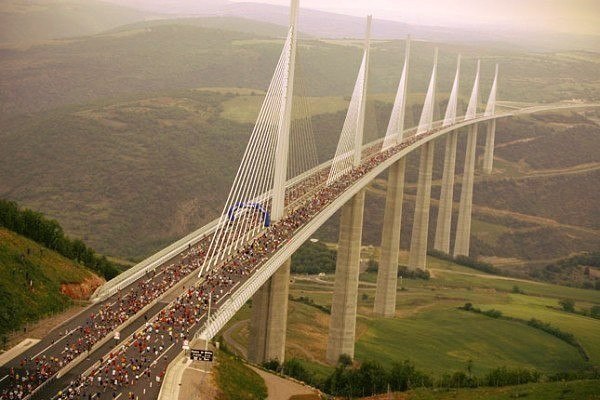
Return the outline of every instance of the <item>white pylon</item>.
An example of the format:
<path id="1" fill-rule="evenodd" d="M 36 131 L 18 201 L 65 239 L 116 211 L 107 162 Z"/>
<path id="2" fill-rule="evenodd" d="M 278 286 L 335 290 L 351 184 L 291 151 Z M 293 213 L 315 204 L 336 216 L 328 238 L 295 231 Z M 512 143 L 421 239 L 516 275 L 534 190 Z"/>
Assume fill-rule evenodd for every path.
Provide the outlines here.
<path id="1" fill-rule="evenodd" d="M 497 92 L 498 67 L 498 64 L 496 64 L 495 69 L 495 75 L 494 79 L 488 100 L 484 116 L 491 116 L 495 115 L 496 96 Z"/>
<path id="2" fill-rule="evenodd" d="M 410 55 L 410 36 L 408 36 L 406 40 L 405 55 L 405 60 L 393 108 L 382 148 L 384 150 L 401 142 L 403 138 L 403 134 L 404 128 L 407 91 L 409 61 Z"/>
<path id="3" fill-rule="evenodd" d="M 436 86 L 437 74 L 438 52 L 438 48 L 435 48 L 434 55 L 434 63 L 430 81 L 424 104 L 416 134 L 420 134 L 428 131 L 432 129 L 433 118 L 435 106 Z"/>
<path id="4" fill-rule="evenodd" d="M 291 43 L 289 52 L 287 76 L 283 84 L 286 85 L 285 98 L 282 104 L 281 117 L 279 123 L 275 159 L 272 205 L 271 206 L 271 220 L 276 221 L 283 217 L 285 206 L 285 192 L 289 152 L 289 145 L 291 128 L 293 96 L 297 42 L 297 28 L 299 5 L 299 0 L 291 0 L 290 27 Z"/>
<path id="5" fill-rule="evenodd" d="M 368 15 L 367 20 L 366 33 L 364 47 L 364 58 L 365 62 L 363 70 L 363 88 L 355 136 L 354 143 L 355 147 L 354 152 L 354 162 L 353 160 L 354 167 L 360 165 L 362 153 L 362 147 L 364 134 L 365 118 L 367 97 L 369 69 L 370 55 L 370 43 L 371 35 L 372 15 Z"/>
<path id="6" fill-rule="evenodd" d="M 456 123 L 457 110 L 458 104 L 458 98 L 459 84 L 460 74 L 461 54 L 458 55 L 456 73 L 454 81 L 448 103 L 443 123 L 443 127 L 452 125 Z"/>
<path id="7" fill-rule="evenodd" d="M 476 70 L 476 74 L 475 79 L 468 106 L 465 116 L 464 121 L 469 120 L 475 118 L 477 113 L 478 99 L 479 82 L 480 70 L 480 60 L 478 60 Z"/>
<path id="8" fill-rule="evenodd" d="M 370 47 L 370 35 L 372 18 L 370 15 L 367 20 L 367 30 L 365 42 L 365 48 L 361 64 L 344 123 L 334 158 L 332 163 L 327 182 L 328 185 L 335 181 L 346 172 L 355 166 L 359 165 L 362 157 L 362 145 L 364 132 L 368 77 L 369 71 Z"/>

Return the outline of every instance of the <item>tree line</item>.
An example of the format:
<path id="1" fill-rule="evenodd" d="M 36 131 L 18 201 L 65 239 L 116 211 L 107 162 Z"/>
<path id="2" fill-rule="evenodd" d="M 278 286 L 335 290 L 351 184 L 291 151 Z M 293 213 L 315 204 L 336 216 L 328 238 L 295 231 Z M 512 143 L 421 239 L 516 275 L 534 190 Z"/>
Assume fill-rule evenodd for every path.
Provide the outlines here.
<path id="1" fill-rule="evenodd" d="M 55 220 L 46 218 L 42 213 L 20 207 L 14 202 L 0 199 L 0 226 L 26 237 L 58 253 L 67 258 L 75 261 L 98 273 L 108 281 L 119 274 L 119 270 L 116 265 L 108 260 L 105 256 L 101 256 L 79 239 L 72 239 L 66 236 L 60 224 Z"/>
<path id="2" fill-rule="evenodd" d="M 518 385 L 532 382 L 585 379 L 598 379 L 598 371 L 594 370 L 545 375 L 535 370 L 501 367 L 489 370 L 485 374 L 477 376 L 473 374 L 473 360 L 467 360 L 464 370 L 455 371 L 435 378 L 424 372 L 417 369 L 411 361 L 395 362 L 387 367 L 376 361 L 369 360 L 359 363 L 355 362 L 347 355 L 341 355 L 336 368 L 326 378 L 317 378 L 313 372 L 308 370 L 299 359 L 293 358 L 286 360 L 282 365 L 276 360 L 271 360 L 262 364 L 263 368 L 281 373 L 307 383 L 318 388 L 327 394 L 339 398 L 357 398 L 382 394 L 389 391 L 400 392 L 418 388 L 445 388 L 449 389 L 460 388 L 495 387 Z"/>

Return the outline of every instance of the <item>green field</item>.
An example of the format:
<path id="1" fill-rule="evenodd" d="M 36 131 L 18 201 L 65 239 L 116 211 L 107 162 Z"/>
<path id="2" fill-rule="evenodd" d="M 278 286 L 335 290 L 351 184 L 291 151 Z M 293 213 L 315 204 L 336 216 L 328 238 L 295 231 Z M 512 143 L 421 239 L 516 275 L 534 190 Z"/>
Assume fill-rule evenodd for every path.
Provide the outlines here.
<path id="1" fill-rule="evenodd" d="M 477 375 L 499 366 L 533 369 L 551 373 L 566 370 L 583 369 L 585 363 L 574 348 L 556 338 L 519 323 L 494 319 L 453 309 L 443 309 L 419 313 L 414 316 L 398 319 L 375 319 L 369 322 L 367 332 L 361 336 L 356 345 L 356 358 L 360 360 L 376 360 L 388 366 L 393 362 L 402 359 L 415 360 L 417 367 L 435 375 L 441 375 L 450 371 L 464 370 L 469 359 L 473 360 L 474 364 L 473 372 Z"/>
<path id="2" fill-rule="evenodd" d="M 595 400 L 600 399 L 600 383 L 596 380 L 586 380 L 582 381 L 537 383 L 497 388 L 487 388 L 452 390 L 446 390 L 434 391 L 425 389 L 412 391 L 408 393 L 399 394 L 393 398 L 399 400 L 506 400 L 518 398 L 524 398 L 528 400 Z"/>
<path id="3" fill-rule="evenodd" d="M 558 309 L 558 301 L 563 298 L 575 299 L 577 309 L 586 309 L 595 304 L 600 304 L 600 292 L 508 278 L 483 273 L 447 261 L 429 257 L 428 262 L 434 277 L 427 281 L 403 279 L 404 290 L 398 290 L 396 319 L 375 318 L 372 314 L 375 290 L 376 273 L 362 274 L 359 292 L 356 351 L 356 358 L 361 361 L 376 360 L 386 365 L 409 358 L 418 368 L 436 376 L 455 371 L 464 370 L 469 359 L 473 360 L 473 370 L 476 375 L 481 375 L 494 368 L 502 367 L 535 369 L 548 374 L 586 369 L 590 365 L 600 365 L 600 356 L 598 352 L 600 321 L 579 315 L 566 313 Z M 327 367 L 324 358 L 329 320 L 329 315 L 312 306 L 292 301 L 288 313 L 287 356 L 302 359 L 306 367 L 322 378 L 332 367 Z M 505 316 L 528 320 L 534 317 L 573 334 L 591 358 L 588 364 L 574 347 L 546 333 L 519 322 L 491 318 L 457 309 L 468 301 L 483 310 L 494 309 L 501 310 Z M 332 275 L 320 278 L 323 282 L 296 278 L 290 292 L 293 297 L 306 296 L 321 305 L 331 305 Z M 249 334 L 245 331 L 235 339 L 245 343 Z M 524 294 L 512 294 L 516 285 Z"/>
<path id="4" fill-rule="evenodd" d="M 506 278 L 480 272 L 445 260 L 429 257 L 428 262 L 434 276 L 429 280 L 403 279 L 403 290 L 398 291 L 396 317 L 391 319 L 375 318 L 372 313 L 376 273 L 362 274 L 359 293 L 355 356 L 359 362 L 374 360 L 388 367 L 394 362 L 411 360 L 417 368 L 436 379 L 456 371 L 465 371 L 471 359 L 473 375 L 481 377 L 491 370 L 501 367 L 535 370 L 547 376 L 558 373 L 587 371 L 592 366 L 599 367 L 600 321 L 595 319 L 559 310 L 558 301 L 564 298 L 576 299 L 576 309 L 581 310 L 600 303 L 600 292 L 594 291 Z M 297 358 L 312 375 L 311 383 L 317 385 L 334 371 L 325 361 L 329 315 L 315 307 L 296 301 L 289 302 L 286 358 Z M 482 388 L 470 390 L 415 390 L 399 394 L 395 398 L 404 400 L 413 399 L 506 399 L 520 397 L 535 399 L 600 399 L 600 386 L 596 380 L 558 383 L 542 383 L 500 388 Z M 515 320 L 497 319 L 457 309 L 467 301 L 484 310 L 494 309 L 502 311 L 504 316 L 527 320 L 535 318 L 548 323 L 574 335 L 592 359 L 587 363 L 575 347 L 547 333 Z M 318 278 L 295 277 L 289 293 L 293 298 L 308 297 L 320 305 L 330 305 L 333 275 Z M 248 341 L 248 325 L 243 323 L 231 335 L 237 343 L 246 346 Z M 250 310 L 247 305 L 227 327 L 250 318 Z M 511 293 L 516 285 L 524 294 Z M 374 249 L 366 247 L 365 254 Z"/>

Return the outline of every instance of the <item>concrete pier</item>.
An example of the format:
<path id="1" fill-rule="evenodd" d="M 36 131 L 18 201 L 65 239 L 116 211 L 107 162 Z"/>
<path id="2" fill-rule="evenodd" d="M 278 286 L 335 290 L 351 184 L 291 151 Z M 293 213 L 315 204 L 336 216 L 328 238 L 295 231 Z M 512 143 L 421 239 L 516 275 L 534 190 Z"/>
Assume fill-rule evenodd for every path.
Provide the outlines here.
<path id="1" fill-rule="evenodd" d="M 493 168 L 494 150 L 495 142 L 496 120 L 494 119 L 488 122 L 487 127 L 485 150 L 483 162 L 483 172 L 486 174 L 491 174 Z"/>
<path id="2" fill-rule="evenodd" d="M 330 364 L 336 364 L 340 355 L 345 354 L 354 357 L 354 348 L 360 259 L 365 192 L 364 189 L 347 202 L 341 210 L 339 239 L 334 288 L 332 303 L 326 359 Z"/>
<path id="3" fill-rule="evenodd" d="M 254 295 L 252 299 L 252 313 L 250 331 L 250 340 L 248 350 L 248 357 L 250 361 L 258 364 L 271 360 L 277 360 L 282 364 L 285 357 L 285 347 L 290 271 L 291 262 L 289 258 L 278 270 Z"/>
<path id="4" fill-rule="evenodd" d="M 408 267 L 412 269 L 426 269 L 427 244 L 428 240 L 428 231 L 430 204 L 432 177 L 433 159 L 435 143 L 431 141 L 422 146 L 420 158 L 418 183 L 412 232 Z"/>
<path id="5" fill-rule="evenodd" d="M 405 158 L 402 158 L 393 165 L 389 170 L 388 177 L 386 203 L 384 215 L 383 227 L 381 245 L 381 256 L 379 262 L 379 266 L 377 280 L 377 286 L 374 307 L 374 314 L 379 316 L 388 317 L 393 317 L 395 313 L 397 286 L 398 256 L 400 244 L 401 224 L 403 203 L 405 172 Z"/>
<path id="6" fill-rule="evenodd" d="M 451 226 L 453 202 L 456 158 L 457 146 L 457 132 L 450 132 L 446 137 L 444 164 L 438 213 L 434 243 L 434 249 L 449 254 L 450 252 L 450 242 Z"/>
<path id="7" fill-rule="evenodd" d="M 477 136 L 477 124 L 474 124 L 470 127 L 467 139 L 467 144 L 464 168 L 462 182 L 461 196 L 460 201 L 455 243 L 454 252 L 454 256 L 462 255 L 469 256 L 470 244 L 471 218 L 472 211 L 473 191 L 476 154 Z"/>

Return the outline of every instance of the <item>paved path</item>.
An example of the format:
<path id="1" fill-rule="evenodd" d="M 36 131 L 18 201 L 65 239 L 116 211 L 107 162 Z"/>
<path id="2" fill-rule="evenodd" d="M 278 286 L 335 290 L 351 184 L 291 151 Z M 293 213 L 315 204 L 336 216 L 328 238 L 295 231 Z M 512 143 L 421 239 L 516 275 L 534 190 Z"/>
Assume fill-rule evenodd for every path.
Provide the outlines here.
<path id="1" fill-rule="evenodd" d="M 253 366 L 248 366 L 263 378 L 268 389 L 268 400 L 286 400 L 295 395 L 317 394 L 315 390 L 287 379 L 285 379 L 271 373 L 266 372 Z"/>

